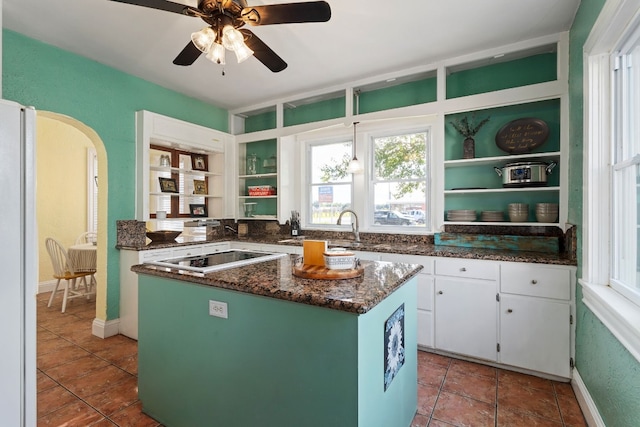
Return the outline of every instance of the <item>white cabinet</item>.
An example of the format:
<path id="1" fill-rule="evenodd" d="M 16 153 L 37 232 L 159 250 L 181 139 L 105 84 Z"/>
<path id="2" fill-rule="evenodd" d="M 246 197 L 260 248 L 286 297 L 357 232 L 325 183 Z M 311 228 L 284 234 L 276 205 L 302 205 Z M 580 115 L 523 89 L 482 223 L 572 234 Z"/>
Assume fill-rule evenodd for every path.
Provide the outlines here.
<path id="1" fill-rule="evenodd" d="M 442 350 L 493 361 L 497 359 L 497 281 L 491 280 L 481 280 L 465 278 L 435 276 L 435 347 Z M 436 274 L 438 270 L 439 258 L 436 262 Z"/>
<path id="2" fill-rule="evenodd" d="M 573 308 L 573 295 L 575 267 L 553 266 L 506 262 L 501 264 L 500 327 L 500 343 L 499 362 L 509 365 L 569 378 L 571 374 L 572 343 L 573 339 L 571 316 Z"/>
<path id="3" fill-rule="evenodd" d="M 571 376 L 570 360 L 572 356 L 573 328 L 571 320 L 574 308 L 575 267 L 568 266 L 446 258 L 436 258 L 434 266 L 435 290 L 435 348 L 441 350 L 466 356 L 498 362 L 502 364 L 566 378 Z"/>
<path id="4" fill-rule="evenodd" d="M 570 305 L 566 302 L 548 300 L 523 296 L 505 294 L 501 295 L 500 308 L 500 343 L 499 362 L 509 365 L 569 378 L 571 373 L 570 362 Z"/>
<path id="5" fill-rule="evenodd" d="M 417 276 L 417 344 L 422 347 L 434 348 L 434 283 L 432 275 L 433 269 L 433 258 L 422 256 L 381 253 L 378 258 L 372 258 L 383 261 L 416 264 L 420 264 L 424 267 Z M 362 259 L 373 259 L 371 258 L 364 258 L 358 255 Z M 362 254 L 375 254 L 366 252 Z"/>
<path id="6" fill-rule="evenodd" d="M 210 243 L 198 245 L 193 245 L 170 248 L 156 249 L 140 251 L 128 250 L 120 250 L 120 304 L 119 333 L 134 339 L 138 338 L 138 278 L 137 274 L 131 271 L 131 267 L 135 265 L 168 258 L 197 255 L 201 254 L 219 252 L 217 251 L 226 250 L 230 247 L 228 242 L 222 242 L 218 243 Z"/>

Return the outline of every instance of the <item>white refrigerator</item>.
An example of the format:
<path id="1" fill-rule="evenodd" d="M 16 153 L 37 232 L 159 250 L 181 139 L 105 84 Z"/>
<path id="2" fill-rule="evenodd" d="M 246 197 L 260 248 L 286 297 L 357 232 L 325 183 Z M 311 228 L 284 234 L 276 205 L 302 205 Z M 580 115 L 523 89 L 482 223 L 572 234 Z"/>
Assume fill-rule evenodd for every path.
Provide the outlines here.
<path id="1" fill-rule="evenodd" d="M 2 219 L 0 223 L 0 236 L 2 240 L 0 247 L 0 340 L 2 347 L 0 351 L 0 426 L 36 426 L 36 295 L 38 272 L 37 228 L 35 206 L 35 110 L 4 100 L 0 100 L 0 193 L 2 201 Z"/>

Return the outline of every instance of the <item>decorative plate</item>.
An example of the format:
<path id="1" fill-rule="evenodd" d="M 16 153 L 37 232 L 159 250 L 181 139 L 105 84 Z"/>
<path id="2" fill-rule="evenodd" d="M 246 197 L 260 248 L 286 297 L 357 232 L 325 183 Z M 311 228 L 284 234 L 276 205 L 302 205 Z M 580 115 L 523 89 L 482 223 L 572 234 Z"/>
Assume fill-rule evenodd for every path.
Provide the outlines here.
<path id="1" fill-rule="evenodd" d="M 510 154 L 520 154 L 529 153 L 546 142 L 549 135 L 549 128 L 546 122 L 542 120 L 534 118 L 522 118 L 510 122 L 504 125 L 497 133 L 495 139 L 497 146 L 502 150 Z"/>

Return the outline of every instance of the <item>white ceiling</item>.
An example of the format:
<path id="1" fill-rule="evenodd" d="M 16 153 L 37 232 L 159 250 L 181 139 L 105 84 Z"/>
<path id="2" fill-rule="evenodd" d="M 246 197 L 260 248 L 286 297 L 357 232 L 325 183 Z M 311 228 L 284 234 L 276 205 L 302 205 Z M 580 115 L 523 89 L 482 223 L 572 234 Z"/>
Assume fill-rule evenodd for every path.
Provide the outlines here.
<path id="1" fill-rule="evenodd" d="M 176 91 L 228 109 L 236 109 L 383 74 L 420 66 L 440 60 L 569 30 L 580 0 L 410 0 L 400 1 L 378 0 L 328 0 L 333 12 L 329 22 L 262 26 L 249 28 L 290 65 L 284 71 L 274 74 L 253 57 L 238 65 L 233 55 L 228 56 L 224 77 L 221 66 L 208 61 L 203 55 L 190 67 L 173 66 L 172 61 L 190 40 L 190 34 L 206 26 L 200 19 L 106 0 L 3 0 L 3 25 L 10 30 L 78 54 Z M 291 2 L 283 0 L 247 0 L 249 6 Z M 180 3 L 195 5 L 196 0 L 175 0 Z"/>

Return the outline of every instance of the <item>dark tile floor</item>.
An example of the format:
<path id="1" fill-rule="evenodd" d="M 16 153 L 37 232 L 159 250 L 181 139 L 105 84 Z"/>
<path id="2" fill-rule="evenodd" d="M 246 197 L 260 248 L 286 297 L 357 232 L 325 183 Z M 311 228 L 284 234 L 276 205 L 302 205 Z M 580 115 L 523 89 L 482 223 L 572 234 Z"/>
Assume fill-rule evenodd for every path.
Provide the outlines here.
<path id="1" fill-rule="evenodd" d="M 142 413 L 140 402 L 137 397 L 137 341 L 118 335 L 104 340 L 91 335 L 91 325 L 95 315 L 95 300 L 77 299 L 70 301 L 64 314 L 60 312 L 61 300 L 57 298 L 51 308 L 47 308 L 49 293 L 38 295 L 37 318 L 37 349 L 38 426 L 94 427 L 158 427 L 159 423 Z M 411 427 L 490 426 L 564 427 L 587 426 L 570 385 L 463 361 L 425 352 L 418 352 L 418 410 Z"/>

